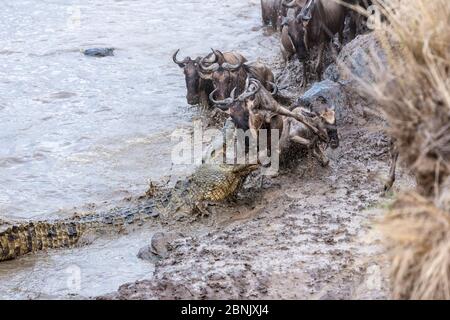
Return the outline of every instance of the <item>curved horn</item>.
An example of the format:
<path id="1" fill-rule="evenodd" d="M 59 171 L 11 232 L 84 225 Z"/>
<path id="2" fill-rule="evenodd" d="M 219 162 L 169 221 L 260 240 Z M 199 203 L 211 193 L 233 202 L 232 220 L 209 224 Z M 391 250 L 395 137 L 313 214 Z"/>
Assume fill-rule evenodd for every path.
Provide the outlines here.
<path id="1" fill-rule="evenodd" d="M 211 64 L 217 61 L 217 57 L 213 49 L 211 47 L 212 53 L 208 54 L 204 59 L 203 57 L 203 61 L 209 64 Z"/>
<path id="2" fill-rule="evenodd" d="M 222 100 L 216 100 L 214 99 L 214 95 L 217 90 L 218 89 L 213 90 L 210 94 L 209 97 L 210 101 L 214 103 L 220 109 L 225 111 L 229 109 L 229 105 L 234 102 L 235 98 L 235 94 L 236 88 L 234 88 L 231 93 L 229 98 Z"/>
<path id="3" fill-rule="evenodd" d="M 225 63 L 222 64 L 222 68 L 228 71 L 235 71 L 241 68 L 243 64 L 242 61 L 237 64 L 233 64 Z"/>
<path id="4" fill-rule="evenodd" d="M 178 65 L 179 67 L 183 68 L 188 60 L 188 58 L 185 58 L 185 59 L 181 61 L 177 60 L 177 56 L 180 50 L 179 48 L 173 55 L 172 58 L 174 63 Z"/>
<path id="5" fill-rule="evenodd" d="M 309 7 L 311 4 L 308 6 L 303 8 L 298 15 L 297 14 L 296 20 L 298 23 L 303 21 L 304 22 L 308 22 L 311 20 L 312 16 L 310 7 Z"/>
<path id="6" fill-rule="evenodd" d="M 278 92 L 278 86 L 277 84 L 272 82 L 267 82 L 272 86 L 273 90 L 271 93 L 273 96 L 277 94 Z"/>
<path id="7" fill-rule="evenodd" d="M 214 63 L 211 65 L 207 67 L 203 64 L 203 61 L 201 61 L 199 65 L 200 65 L 201 71 L 207 73 L 211 73 L 217 71 L 220 67 L 221 66 L 217 63 Z"/>
<path id="8" fill-rule="evenodd" d="M 254 79 L 251 79 L 249 84 L 247 81 L 246 85 L 246 89 L 244 93 L 240 95 L 238 99 L 239 101 L 243 101 L 256 94 L 261 88 L 261 84 L 258 80 Z M 250 85 L 254 85 L 254 89 L 251 89 L 250 91 Z M 247 80 L 248 82 L 248 77 Z"/>
<path id="9" fill-rule="evenodd" d="M 217 62 L 221 65 L 222 64 L 225 62 L 225 58 L 223 53 L 219 50 L 216 50 L 212 48 L 211 49 L 216 57 L 217 58 L 216 61 Z"/>
<path id="10" fill-rule="evenodd" d="M 247 77 L 246 80 L 244 90 L 244 92 L 247 91 L 250 84 L 250 77 Z"/>
<path id="11" fill-rule="evenodd" d="M 287 3 L 286 4 L 286 0 L 283 0 L 282 2 L 282 6 L 286 7 L 287 8 L 293 8 L 297 6 L 296 0 L 292 0 L 291 2 Z"/>

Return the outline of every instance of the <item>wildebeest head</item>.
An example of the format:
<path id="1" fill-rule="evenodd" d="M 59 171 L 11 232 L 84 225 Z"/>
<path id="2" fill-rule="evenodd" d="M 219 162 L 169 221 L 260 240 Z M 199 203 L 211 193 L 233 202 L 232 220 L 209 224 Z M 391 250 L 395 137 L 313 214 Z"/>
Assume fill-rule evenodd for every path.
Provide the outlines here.
<path id="1" fill-rule="evenodd" d="M 261 83 L 261 82 L 255 79 L 247 79 L 245 92 L 238 99 L 245 101 L 245 107 L 249 113 L 249 127 L 254 138 L 256 138 L 259 129 L 279 129 L 282 124 L 282 117 L 270 110 L 274 109 L 269 105 L 276 102 L 271 96 L 275 95 L 278 90 L 277 85 L 273 83 L 269 83 L 273 86 L 273 92 L 268 92 Z"/>
<path id="2" fill-rule="evenodd" d="M 316 6 L 315 1 L 317 0 L 308 0 L 304 7 L 302 9 L 297 17 L 299 23 L 301 21 L 304 27 L 307 27 L 312 18 L 313 17 Z"/>
<path id="3" fill-rule="evenodd" d="M 200 91 L 199 89 L 201 80 L 199 72 L 199 65 L 201 58 L 199 57 L 193 60 L 189 57 L 187 57 L 182 60 L 177 60 L 177 55 L 181 49 L 178 49 L 173 56 L 173 60 L 179 67 L 183 69 L 185 77 L 187 92 L 187 96 L 186 96 L 188 104 L 193 105 L 197 105 L 200 101 Z"/>
<path id="4" fill-rule="evenodd" d="M 305 61 L 307 58 L 309 49 L 308 44 L 307 33 L 308 27 L 311 22 L 316 7 L 315 0 L 308 0 L 296 17 L 295 22 L 296 31 L 298 34 L 298 39 L 300 40 L 297 44 L 297 54 L 300 61 Z"/>
<path id="5" fill-rule="evenodd" d="M 214 98 L 218 100 L 224 100 L 231 95 L 231 91 L 235 88 L 242 91 L 242 86 L 245 79 L 246 73 L 242 68 L 246 59 L 239 57 L 237 63 L 234 64 L 226 62 L 224 54 L 217 50 L 213 50 L 217 62 L 213 63 L 209 66 L 205 66 L 203 60 L 200 63 L 202 78 L 211 80 L 215 89 L 215 94 Z"/>
<path id="6" fill-rule="evenodd" d="M 212 52 L 205 57 L 200 60 L 199 65 L 199 73 L 201 78 L 205 80 L 212 80 L 212 77 L 213 73 L 217 71 L 225 61 L 225 56 L 221 51 L 212 49 L 211 48 Z"/>
<path id="7" fill-rule="evenodd" d="M 317 100 L 318 104 L 313 106 L 314 112 L 320 117 L 329 137 L 329 142 L 332 149 L 338 148 L 340 143 L 339 139 L 337 126 L 335 112 L 328 104 L 326 99 L 320 95 Z"/>
<path id="8" fill-rule="evenodd" d="M 246 105 L 245 101 L 238 98 L 236 98 L 236 88 L 234 88 L 228 98 L 223 100 L 215 100 L 214 96 L 217 90 L 216 88 L 210 95 L 210 99 L 215 105 L 215 106 L 224 111 L 228 112 L 236 128 L 246 131 L 249 129 L 249 114 Z"/>

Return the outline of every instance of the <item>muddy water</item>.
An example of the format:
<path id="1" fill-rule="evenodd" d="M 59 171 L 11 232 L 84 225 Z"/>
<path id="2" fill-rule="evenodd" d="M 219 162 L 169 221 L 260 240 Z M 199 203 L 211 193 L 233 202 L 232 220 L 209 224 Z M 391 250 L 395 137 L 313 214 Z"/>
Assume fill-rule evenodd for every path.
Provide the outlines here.
<path id="1" fill-rule="evenodd" d="M 229 0 L 225 1 L 171 0 L 169 6 L 167 0 L 16 0 L 0 3 L 0 216 L 15 219 L 55 217 L 70 213 L 75 208 L 82 208 L 91 203 L 101 206 L 104 202 L 113 203 L 128 196 L 143 193 L 149 179 L 156 180 L 171 173 L 170 134 L 177 128 L 189 125 L 197 110 L 186 106 L 184 79 L 181 70 L 171 62 L 171 55 L 177 47 L 182 49 L 182 55 L 196 56 L 208 52 L 210 47 L 226 50 L 239 50 L 251 60 L 259 57 L 263 60 L 270 60 L 279 52 L 275 38 L 265 36 L 260 21 L 259 0 Z M 0 297 L 25 298 L 34 295 L 66 296 L 69 292 L 63 289 L 68 277 L 63 271 L 74 262 L 81 266 L 84 279 L 81 294 L 86 296 L 104 293 L 121 283 L 134 280 L 149 273 L 151 266 L 133 260 L 137 248 L 123 237 L 114 244 L 94 243 L 91 247 L 28 257 L 0 266 Z M 115 56 L 98 59 L 82 56 L 80 49 L 91 47 L 115 47 Z M 129 261 L 121 266 L 113 262 L 119 260 Z M 138 240 L 129 235 L 130 242 Z M 105 278 L 114 279 L 106 284 Z M 145 236 L 141 242 L 149 242 Z"/>

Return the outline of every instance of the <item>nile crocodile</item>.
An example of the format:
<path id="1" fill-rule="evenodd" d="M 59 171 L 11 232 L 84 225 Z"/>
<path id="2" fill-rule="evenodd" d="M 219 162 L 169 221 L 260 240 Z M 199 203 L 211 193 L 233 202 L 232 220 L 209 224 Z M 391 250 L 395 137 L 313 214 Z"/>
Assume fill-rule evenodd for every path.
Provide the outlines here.
<path id="1" fill-rule="evenodd" d="M 163 216 L 170 218 L 172 214 L 200 212 L 204 215 L 206 202 L 218 202 L 226 199 L 235 193 L 247 175 L 258 167 L 254 165 L 221 165 L 203 164 L 191 176 L 178 182 L 174 187 L 166 190 L 162 189 L 147 197 L 143 198 L 139 203 L 126 208 L 117 208 L 106 212 L 57 220 L 37 221 L 32 221 L 21 223 L 7 223 L 0 230 L 0 261 L 10 260 L 29 253 L 54 248 L 66 248 L 74 246 L 87 231 L 114 228 L 120 229 L 132 224 L 142 224 L 148 220 L 153 219 L 164 212 Z"/>

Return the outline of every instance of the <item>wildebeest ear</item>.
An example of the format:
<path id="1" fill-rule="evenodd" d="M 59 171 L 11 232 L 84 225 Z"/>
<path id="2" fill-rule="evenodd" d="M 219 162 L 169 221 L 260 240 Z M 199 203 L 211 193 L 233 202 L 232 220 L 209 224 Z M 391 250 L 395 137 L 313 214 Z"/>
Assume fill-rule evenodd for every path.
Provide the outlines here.
<path id="1" fill-rule="evenodd" d="M 335 115 L 335 111 L 331 109 L 327 109 L 320 113 L 320 116 L 326 123 L 330 124 L 334 124 L 336 120 Z"/>

